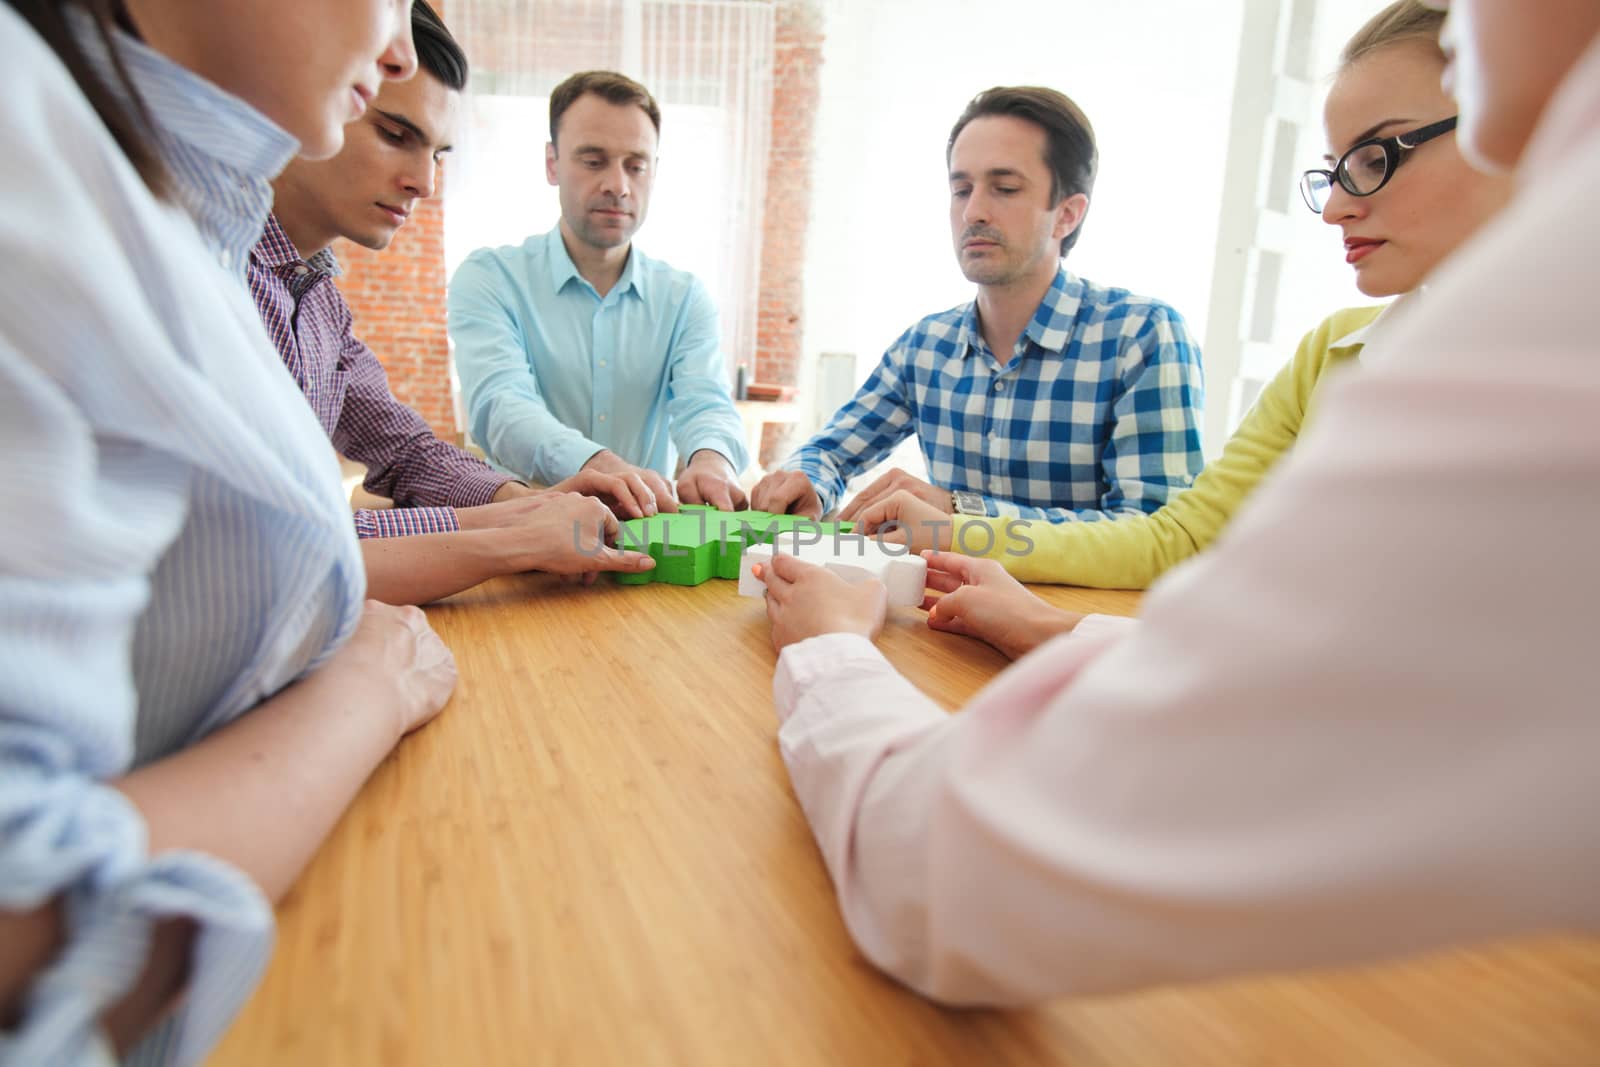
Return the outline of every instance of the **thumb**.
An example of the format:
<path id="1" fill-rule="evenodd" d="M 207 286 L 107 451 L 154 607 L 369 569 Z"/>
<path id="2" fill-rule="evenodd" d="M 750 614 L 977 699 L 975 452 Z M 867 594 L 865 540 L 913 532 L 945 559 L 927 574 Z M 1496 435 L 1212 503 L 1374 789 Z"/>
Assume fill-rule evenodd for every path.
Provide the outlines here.
<path id="1" fill-rule="evenodd" d="M 655 560 L 648 554 L 609 547 L 604 547 L 590 558 L 590 571 L 640 572 L 654 569 Z"/>
<path id="2" fill-rule="evenodd" d="M 930 608 L 927 620 L 929 627 L 936 630 L 970 636 L 970 632 L 967 625 L 967 606 L 963 594 L 966 590 L 959 590 L 939 598 Z"/>
<path id="3" fill-rule="evenodd" d="M 979 560 L 962 554 L 928 549 L 921 553 L 926 560 L 930 572 L 947 574 L 957 578 L 965 584 L 977 582 L 976 570 Z"/>

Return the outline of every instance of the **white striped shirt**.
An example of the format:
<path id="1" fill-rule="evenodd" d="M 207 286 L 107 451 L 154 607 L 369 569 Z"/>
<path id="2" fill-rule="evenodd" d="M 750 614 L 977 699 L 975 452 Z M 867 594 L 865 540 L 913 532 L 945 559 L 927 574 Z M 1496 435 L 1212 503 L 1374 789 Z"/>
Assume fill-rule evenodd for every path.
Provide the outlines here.
<path id="1" fill-rule="evenodd" d="M 271 200 L 268 180 L 297 150 L 294 141 L 248 106 L 123 36 L 123 59 L 161 129 L 160 151 L 174 181 L 176 206 L 153 199 L 52 52 L 8 6 L 0 8 L 0 127 L 8 158 L 0 178 L 0 446 L 6 458 L 0 528 L 0 908 L 26 911 L 58 896 L 68 903 L 66 947 L 31 986 L 20 1027 L 0 1036 L 0 1064 L 108 1062 L 97 1019 L 131 984 L 143 964 L 153 918 L 187 915 L 200 927 L 185 1005 L 129 1057 L 139 1063 L 195 1063 L 209 1050 L 253 987 L 271 950 L 272 909 L 247 876 L 198 852 L 147 856 L 145 826 L 133 806 L 106 782 L 185 747 L 248 710 L 322 661 L 355 629 L 364 593 L 364 576 L 330 444 L 267 340 L 241 279 L 246 254 L 260 232 Z"/>

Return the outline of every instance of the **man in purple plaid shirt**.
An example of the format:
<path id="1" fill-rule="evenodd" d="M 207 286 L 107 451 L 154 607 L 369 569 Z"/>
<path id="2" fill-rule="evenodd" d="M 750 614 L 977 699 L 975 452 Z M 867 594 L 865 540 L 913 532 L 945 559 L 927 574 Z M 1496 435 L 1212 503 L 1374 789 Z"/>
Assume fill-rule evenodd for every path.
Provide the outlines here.
<path id="1" fill-rule="evenodd" d="M 643 487 L 623 476 L 586 472 L 549 490 L 535 491 L 435 436 L 420 416 L 394 398 L 378 358 L 353 333 L 351 311 L 332 281 L 339 269 L 329 246 L 340 236 L 377 251 L 386 248 L 418 199 L 433 197 L 440 158 L 447 151 L 467 73 L 466 56 L 430 7 L 420 0 L 413 6 L 412 27 L 419 60 L 419 73 L 407 82 L 387 82 L 361 119 L 348 128 L 343 151 L 327 162 L 293 161 L 275 182 L 275 209 L 247 265 L 248 282 L 269 334 L 339 453 L 368 465 L 367 490 L 394 499 L 395 509 L 357 511 L 355 521 L 367 564 L 370 596 L 395 603 L 427 602 L 500 574 L 536 569 L 572 573 L 645 569 L 648 557 L 595 546 L 595 530 L 616 531 L 615 511 L 630 518 L 655 511 Z"/>

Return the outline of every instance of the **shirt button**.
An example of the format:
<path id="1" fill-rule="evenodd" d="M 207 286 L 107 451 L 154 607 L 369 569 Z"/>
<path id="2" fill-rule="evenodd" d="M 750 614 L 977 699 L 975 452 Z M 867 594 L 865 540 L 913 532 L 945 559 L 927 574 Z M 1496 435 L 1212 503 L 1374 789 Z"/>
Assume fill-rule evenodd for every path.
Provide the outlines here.
<path id="1" fill-rule="evenodd" d="M 994 390 L 999 391 L 1003 390 L 1005 382 L 1001 380 L 996 380 L 994 384 Z"/>
<path id="2" fill-rule="evenodd" d="M 310 268 L 306 264 L 302 263 L 294 266 L 294 273 L 299 276 L 305 276 L 310 272 Z"/>
<path id="3" fill-rule="evenodd" d="M 219 260 L 223 269 L 231 269 L 232 265 L 232 254 L 230 249 L 221 249 L 219 256 Z"/>
<path id="4" fill-rule="evenodd" d="M 607 419 L 607 415 L 602 413 L 598 417 L 598 421 L 604 423 Z"/>
<path id="5" fill-rule="evenodd" d="M 598 363 L 599 368 L 606 368 L 608 364 L 607 360 L 601 359 Z"/>

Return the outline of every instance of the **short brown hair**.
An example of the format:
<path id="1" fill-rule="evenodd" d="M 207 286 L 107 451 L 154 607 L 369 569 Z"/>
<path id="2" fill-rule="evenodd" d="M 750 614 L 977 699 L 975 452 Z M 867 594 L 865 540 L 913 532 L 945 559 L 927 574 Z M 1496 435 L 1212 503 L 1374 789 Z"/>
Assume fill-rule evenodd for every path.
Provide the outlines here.
<path id="1" fill-rule="evenodd" d="M 1092 125 L 1080 107 L 1063 93 L 1048 87 L 993 87 L 974 97 L 953 127 L 947 145 L 947 165 L 958 136 L 971 121 L 981 117 L 999 115 L 1019 118 L 1039 126 L 1047 135 L 1046 162 L 1052 174 L 1051 205 L 1057 205 L 1068 196 L 1091 193 L 1097 172 L 1098 153 Z M 1082 220 L 1062 241 L 1059 253 L 1063 258 L 1075 244 L 1082 229 Z"/>
<path id="2" fill-rule="evenodd" d="M 565 80 L 552 91 L 549 102 L 550 142 L 556 144 L 558 127 L 561 116 L 582 96 L 592 93 L 615 105 L 635 104 L 647 114 L 659 138 L 661 122 L 660 111 L 654 98 L 641 84 L 619 73 L 611 71 L 588 71 L 575 74 Z"/>
<path id="3" fill-rule="evenodd" d="M 1415 41 L 1431 45 L 1443 63 L 1445 56 L 1439 45 L 1440 32 L 1446 17 L 1444 12 L 1426 6 L 1416 0 L 1398 0 L 1370 19 L 1345 45 L 1340 58 L 1340 71 L 1344 70 L 1374 52 L 1399 43 Z"/>

